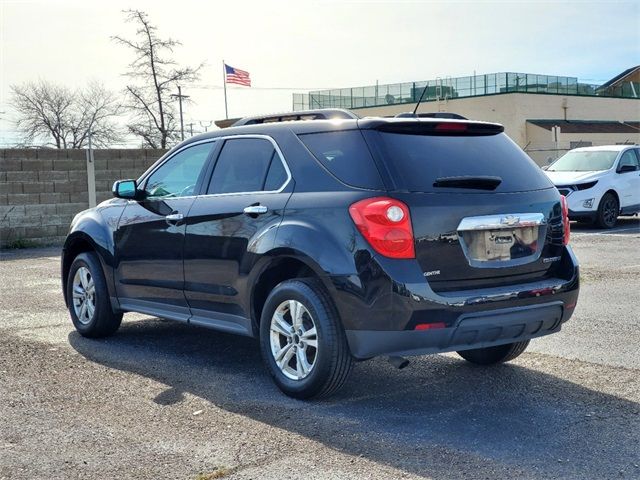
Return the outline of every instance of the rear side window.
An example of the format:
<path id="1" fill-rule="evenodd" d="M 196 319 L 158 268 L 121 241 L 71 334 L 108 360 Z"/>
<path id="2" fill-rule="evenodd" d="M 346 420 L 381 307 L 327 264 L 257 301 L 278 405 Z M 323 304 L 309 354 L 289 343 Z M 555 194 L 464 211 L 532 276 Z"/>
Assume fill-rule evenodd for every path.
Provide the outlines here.
<path id="1" fill-rule="evenodd" d="M 378 142 L 385 162 L 400 189 L 416 192 L 430 192 L 453 191 L 450 187 L 435 187 L 436 180 L 451 177 L 495 176 L 503 180 L 494 191 L 498 192 L 511 192 L 533 190 L 548 188 L 552 185 L 540 168 L 512 141 L 504 134 L 471 136 L 455 135 L 417 135 L 381 132 L 372 132 L 372 140 Z"/>
<path id="2" fill-rule="evenodd" d="M 342 131 L 306 134 L 298 136 L 301 140 L 322 165 L 332 174 L 342 182 L 350 186 L 369 189 L 382 189 L 383 185 L 378 171 L 362 135 L 359 130 Z"/>
<path id="3" fill-rule="evenodd" d="M 272 143 L 266 139 L 246 138 L 244 139 L 234 139 L 226 141 L 218 158 L 207 192 L 208 194 L 237 193 L 278 190 L 288 178 L 281 160 Z"/>

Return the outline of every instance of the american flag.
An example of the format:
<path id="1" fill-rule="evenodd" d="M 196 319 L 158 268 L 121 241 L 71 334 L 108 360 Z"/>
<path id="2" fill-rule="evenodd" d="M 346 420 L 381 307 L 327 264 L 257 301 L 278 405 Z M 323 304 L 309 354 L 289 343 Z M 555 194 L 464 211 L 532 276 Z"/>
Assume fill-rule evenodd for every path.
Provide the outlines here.
<path id="1" fill-rule="evenodd" d="M 251 81 L 249 72 L 244 71 L 230 66 L 225 63 L 225 74 L 226 83 L 233 83 L 245 86 L 251 86 Z"/>

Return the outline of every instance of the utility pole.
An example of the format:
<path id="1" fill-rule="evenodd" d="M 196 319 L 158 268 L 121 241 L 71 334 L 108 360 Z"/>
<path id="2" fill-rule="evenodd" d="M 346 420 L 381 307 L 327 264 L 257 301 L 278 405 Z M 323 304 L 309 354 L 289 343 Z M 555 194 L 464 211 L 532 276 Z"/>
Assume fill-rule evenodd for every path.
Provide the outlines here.
<path id="1" fill-rule="evenodd" d="M 194 135 L 193 130 L 194 123 L 192 122 L 190 123 L 187 124 L 187 125 L 190 131 L 190 136 L 192 137 Z"/>
<path id="2" fill-rule="evenodd" d="M 90 208 L 95 207 L 97 203 L 96 198 L 95 170 L 94 153 L 92 143 L 92 132 L 89 128 L 88 135 L 88 148 L 86 151 L 86 159 L 87 181 L 88 199 L 88 203 Z"/>
<path id="3" fill-rule="evenodd" d="M 207 132 L 209 127 L 212 125 L 213 121 L 209 121 L 205 126 L 204 122 L 200 121 L 199 122 L 200 126 L 205 129 L 203 130 L 206 132 Z"/>
<path id="4" fill-rule="evenodd" d="M 182 95 L 181 90 L 181 86 L 179 85 L 177 86 L 178 90 L 178 94 L 171 94 L 171 97 L 178 98 L 179 102 L 180 126 L 181 124 L 181 140 L 184 140 L 184 129 L 183 118 L 182 99 L 185 98 L 185 99 L 190 97 L 187 95 Z"/>

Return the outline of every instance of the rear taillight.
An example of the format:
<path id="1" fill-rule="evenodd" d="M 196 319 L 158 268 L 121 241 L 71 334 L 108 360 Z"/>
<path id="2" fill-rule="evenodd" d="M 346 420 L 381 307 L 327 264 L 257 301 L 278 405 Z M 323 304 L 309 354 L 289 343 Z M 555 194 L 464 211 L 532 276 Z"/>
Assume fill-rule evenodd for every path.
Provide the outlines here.
<path id="1" fill-rule="evenodd" d="M 568 245 L 570 238 L 570 232 L 569 211 L 567 201 L 565 196 L 561 194 L 562 221 L 563 225 L 563 245 Z"/>
<path id="2" fill-rule="evenodd" d="M 384 197 L 375 197 L 359 201 L 350 206 L 349 212 L 356 226 L 360 232 L 373 248 L 377 252 L 387 257 L 408 259 L 415 258 L 414 241 L 409 210 L 405 204 L 395 199 Z"/>

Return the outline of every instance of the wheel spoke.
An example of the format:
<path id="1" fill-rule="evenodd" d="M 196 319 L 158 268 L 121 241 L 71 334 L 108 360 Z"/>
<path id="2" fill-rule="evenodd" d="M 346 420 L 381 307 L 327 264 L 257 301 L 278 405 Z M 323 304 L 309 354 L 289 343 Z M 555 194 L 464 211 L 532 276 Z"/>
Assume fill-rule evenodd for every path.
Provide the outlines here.
<path id="1" fill-rule="evenodd" d="M 93 317 L 94 312 L 95 308 L 93 304 L 90 300 L 88 300 L 86 301 L 87 305 L 87 318 L 90 319 Z"/>
<path id="2" fill-rule="evenodd" d="M 281 313 L 275 312 L 273 316 L 271 324 L 271 330 L 280 334 L 288 338 L 291 338 L 291 325 L 288 324 Z"/>
<path id="3" fill-rule="evenodd" d="M 309 347 L 313 347 L 317 349 L 317 344 L 318 346 L 317 339 L 313 338 L 315 339 L 311 339 L 305 340 L 305 344 Z"/>
<path id="4" fill-rule="evenodd" d="M 88 270 L 85 268 L 81 268 L 80 271 L 80 277 L 81 285 L 86 292 L 89 281 L 88 276 Z"/>
<path id="5" fill-rule="evenodd" d="M 293 327 L 296 329 L 299 328 L 301 321 L 301 304 L 294 300 L 289 300 L 289 310 Z"/>
<path id="6" fill-rule="evenodd" d="M 296 353 L 296 370 L 299 379 L 300 379 L 307 375 L 311 367 L 308 361 L 305 353 L 302 349 L 298 349 Z"/>
<path id="7" fill-rule="evenodd" d="M 85 315 L 87 308 L 87 303 L 86 299 L 82 302 L 78 316 L 80 320 L 84 320 Z"/>
<path id="8" fill-rule="evenodd" d="M 306 340 L 307 339 L 315 338 L 317 334 L 316 332 L 316 328 L 314 327 L 311 328 L 303 332 L 301 336 L 300 335 L 301 338 Z"/>
<path id="9" fill-rule="evenodd" d="M 92 294 L 94 293 L 95 289 L 95 285 L 93 279 L 94 278 L 90 278 L 87 287 L 87 293 Z"/>
<path id="10" fill-rule="evenodd" d="M 79 286 L 78 285 L 74 285 L 73 290 L 73 298 L 80 299 L 78 298 L 83 298 L 84 294 L 84 290 Z"/>
<path id="11" fill-rule="evenodd" d="M 317 348 L 317 334 L 316 329 L 317 328 L 313 327 L 312 328 L 304 332 L 303 333 L 300 338 L 302 339 L 307 346 L 311 346 L 312 347 Z"/>
<path id="12" fill-rule="evenodd" d="M 282 371 L 283 371 L 295 353 L 292 344 L 287 344 L 279 351 L 275 358 L 276 362 Z"/>

